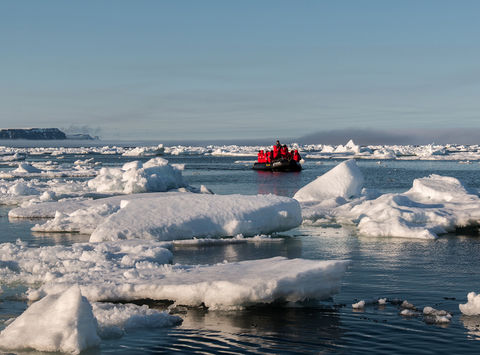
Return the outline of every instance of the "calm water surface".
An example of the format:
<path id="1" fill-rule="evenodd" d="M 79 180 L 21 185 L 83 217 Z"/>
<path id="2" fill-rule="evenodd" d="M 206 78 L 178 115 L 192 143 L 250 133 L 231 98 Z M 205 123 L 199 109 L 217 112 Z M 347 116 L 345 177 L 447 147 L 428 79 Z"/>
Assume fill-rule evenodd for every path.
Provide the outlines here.
<path id="1" fill-rule="evenodd" d="M 182 325 L 172 329 L 150 329 L 133 331 L 119 339 L 103 340 L 100 349 L 88 350 L 88 354 L 108 353 L 135 354 L 180 352 L 217 353 L 330 353 L 361 354 L 365 353 L 386 354 L 480 354 L 480 317 L 465 317 L 459 312 L 458 303 L 466 303 L 466 294 L 471 291 L 480 291 L 480 238 L 476 235 L 448 235 L 432 241 L 386 238 L 368 238 L 357 235 L 354 227 L 333 225 L 328 227 L 303 226 L 279 235 L 283 241 L 274 243 L 255 243 L 194 247 L 175 247 L 174 252 L 174 263 L 209 264 L 225 261 L 237 261 L 282 256 L 290 258 L 327 259 L 348 259 L 351 263 L 342 283 L 341 291 L 329 301 L 292 306 L 279 305 L 226 312 L 197 309 L 185 309 L 180 314 L 184 320 Z M 339 161 L 329 160 L 309 160 L 301 173 L 263 173 L 250 170 L 252 158 L 237 158 L 200 156 L 184 157 L 165 156 L 172 163 L 185 163 L 184 177 L 188 183 L 195 186 L 203 184 L 219 194 L 239 193 L 244 194 L 273 193 L 290 197 L 302 186 L 337 165 Z M 480 163 L 460 164 L 456 162 L 386 161 L 357 161 L 364 175 L 366 187 L 385 192 L 400 192 L 410 188 L 414 179 L 434 173 L 460 178 L 466 185 L 474 189 L 480 189 Z M 38 221 L 8 222 L 8 207 L 1 207 L 0 212 L 0 237 L 2 242 L 15 241 L 18 237 L 36 246 L 88 241 L 88 236 L 74 235 L 32 235 L 29 228 Z M 453 314 L 452 323 L 443 326 L 426 324 L 421 317 L 403 317 L 399 315 L 398 300 L 408 300 L 420 309 L 426 306 L 447 310 Z M 26 290 L 20 285 L 18 289 L 5 291 L 0 301 L 0 321 L 16 316 L 27 307 L 17 296 Z M 116 156 L 87 155 L 105 165 L 119 165 L 134 159 Z M 359 300 L 368 301 L 364 311 L 352 311 L 351 304 Z M 389 301 L 384 307 L 372 303 L 380 297 L 387 297 Z M 62 162 L 67 164 L 83 157 L 66 155 Z M 165 304 L 151 303 L 151 307 L 166 308 Z M 49 160 L 53 157 L 39 156 L 34 160 Z"/>

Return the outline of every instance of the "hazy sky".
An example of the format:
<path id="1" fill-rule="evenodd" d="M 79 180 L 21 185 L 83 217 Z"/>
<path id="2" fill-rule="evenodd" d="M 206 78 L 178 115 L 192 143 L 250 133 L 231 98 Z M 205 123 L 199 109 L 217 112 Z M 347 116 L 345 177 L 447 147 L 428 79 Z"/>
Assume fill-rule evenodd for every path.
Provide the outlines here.
<path id="1" fill-rule="evenodd" d="M 387 131 L 406 130 L 417 131 L 480 128 L 480 1 L 402 0 L 339 0 L 293 1 L 241 0 L 101 1 L 5 0 L 0 2 L 0 127 L 54 127 L 85 126 L 97 129 L 103 138 L 139 139 L 214 139 L 304 136 L 319 131 L 355 129 Z"/>

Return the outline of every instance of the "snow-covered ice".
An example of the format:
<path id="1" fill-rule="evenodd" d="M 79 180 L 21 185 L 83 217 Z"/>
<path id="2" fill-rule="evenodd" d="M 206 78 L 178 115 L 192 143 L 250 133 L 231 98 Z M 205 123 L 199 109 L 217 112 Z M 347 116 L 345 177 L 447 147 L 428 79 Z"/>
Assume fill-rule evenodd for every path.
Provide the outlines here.
<path id="1" fill-rule="evenodd" d="M 47 232 L 77 232 L 91 234 L 90 241 L 95 242 L 106 240 L 129 239 L 135 238 L 164 240 L 185 239 L 196 237 L 211 237 L 234 236 L 238 234 L 250 236 L 288 230 L 301 224 L 301 210 L 297 201 L 286 197 L 271 195 L 260 195 L 254 196 L 197 194 L 185 192 L 169 192 L 165 193 L 135 194 L 122 197 L 118 196 L 104 199 L 39 204 L 25 208 L 16 208 L 9 213 L 10 217 L 51 217 L 53 212 L 55 218 L 41 225 L 36 225 L 32 230 Z"/>
<path id="2" fill-rule="evenodd" d="M 171 315 L 167 312 L 149 308 L 147 305 L 124 304 L 103 302 L 92 302 L 93 313 L 98 323 L 98 332 L 101 338 L 114 338 L 122 336 L 125 333 L 144 328 L 156 328 L 171 327 L 179 324 L 183 321 L 179 316 Z"/>
<path id="3" fill-rule="evenodd" d="M 340 164 L 314 181 L 298 191 L 294 197 L 301 202 L 304 222 L 314 223 L 318 219 L 332 219 L 342 223 L 356 224 L 360 234 L 371 236 L 387 236 L 411 238 L 434 239 L 439 235 L 452 231 L 459 227 L 474 226 L 480 224 L 480 199 L 477 194 L 471 192 L 456 178 L 432 174 L 427 177 L 415 179 L 411 189 L 403 193 L 389 193 L 381 195 L 373 191 L 362 189 L 364 178 L 353 160 L 349 160 Z"/>
<path id="4" fill-rule="evenodd" d="M 97 323 L 90 304 L 81 294 L 78 286 L 74 285 L 61 293 L 48 295 L 29 306 L 27 310 L 6 327 L 0 334 L 0 348 L 8 350 L 24 350 L 33 349 L 41 351 L 73 353 L 77 354 L 87 348 L 99 345 L 100 339 L 97 334 Z"/>
<path id="5" fill-rule="evenodd" d="M 22 242 L 0 244 L 0 283 L 7 285 L 22 283 L 30 285 L 29 300 L 37 300 L 47 294 L 55 294 L 63 291 L 78 283 L 83 295 L 90 301 L 135 300 L 140 299 L 171 300 L 180 305 L 198 306 L 202 304 L 212 309 L 227 309 L 238 308 L 260 303 L 270 303 L 276 301 L 302 301 L 306 299 L 327 299 L 338 291 L 341 279 L 349 262 L 336 260 L 328 261 L 297 259 L 287 259 L 283 257 L 208 265 L 169 265 L 172 255 L 168 248 L 172 243 L 135 240 L 125 241 L 94 243 L 79 243 L 69 246 L 29 247 Z"/>
<path id="6" fill-rule="evenodd" d="M 364 302 L 366 301 L 362 300 L 356 303 L 352 304 L 352 308 L 357 310 L 362 309 L 364 308 L 366 303 Z"/>
<path id="7" fill-rule="evenodd" d="M 478 294 L 474 292 L 469 292 L 467 296 L 467 303 L 463 304 L 460 304 L 459 307 L 460 311 L 465 315 L 469 316 L 480 315 L 480 294 Z"/>
<path id="8" fill-rule="evenodd" d="M 29 204 L 50 200 L 56 200 L 75 197 L 104 197 L 110 195 L 165 191 L 182 188 L 192 191 L 199 190 L 185 184 L 182 174 L 183 167 L 179 165 L 171 165 L 167 160 L 157 157 L 143 163 L 139 161 L 128 162 L 121 167 L 115 167 L 101 168 L 99 171 L 89 167 L 85 167 L 85 160 L 81 164 L 76 160 L 74 168 L 67 169 L 41 170 L 27 163 L 21 163 L 21 168 L 16 168 L 17 173 L 13 177 L 13 172 L 3 173 L 4 177 L 15 178 L 15 180 L 0 180 L 0 204 L 19 204 L 27 202 Z M 55 177 L 93 177 L 89 180 L 84 181 L 60 179 Z M 202 186 L 203 192 L 207 192 L 206 188 Z M 34 173 L 35 169 L 39 170 L 39 173 Z M 48 194 L 40 198 L 44 193 Z"/>
<path id="9" fill-rule="evenodd" d="M 363 185 L 363 176 L 356 164 L 354 160 L 349 160 L 338 165 L 302 188 L 294 195 L 295 199 L 301 202 L 318 202 L 330 199 L 335 199 L 339 198 L 348 199 L 359 196 Z"/>

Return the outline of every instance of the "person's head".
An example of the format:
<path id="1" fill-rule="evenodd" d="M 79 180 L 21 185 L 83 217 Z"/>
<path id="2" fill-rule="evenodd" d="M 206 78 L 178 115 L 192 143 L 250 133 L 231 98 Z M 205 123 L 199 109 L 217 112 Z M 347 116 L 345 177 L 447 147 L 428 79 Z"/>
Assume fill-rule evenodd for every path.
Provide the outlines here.
<path id="1" fill-rule="evenodd" d="M 280 143 L 278 139 L 276 142 L 276 145 L 280 145 Z"/>
<path id="2" fill-rule="evenodd" d="M 296 148 L 294 152 L 297 153 L 298 153 L 298 150 Z"/>

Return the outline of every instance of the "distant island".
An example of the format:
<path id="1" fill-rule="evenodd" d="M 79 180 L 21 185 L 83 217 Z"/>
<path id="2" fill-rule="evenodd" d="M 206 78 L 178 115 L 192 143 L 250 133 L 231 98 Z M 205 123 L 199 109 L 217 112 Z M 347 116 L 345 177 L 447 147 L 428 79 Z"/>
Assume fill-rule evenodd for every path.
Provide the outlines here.
<path id="1" fill-rule="evenodd" d="M 87 134 L 75 134 L 67 135 L 58 128 L 27 128 L 23 129 L 0 129 L 0 139 L 6 139 L 10 140 L 15 139 L 40 140 L 63 140 L 68 139 L 87 140 L 91 140 L 96 139 Z"/>

